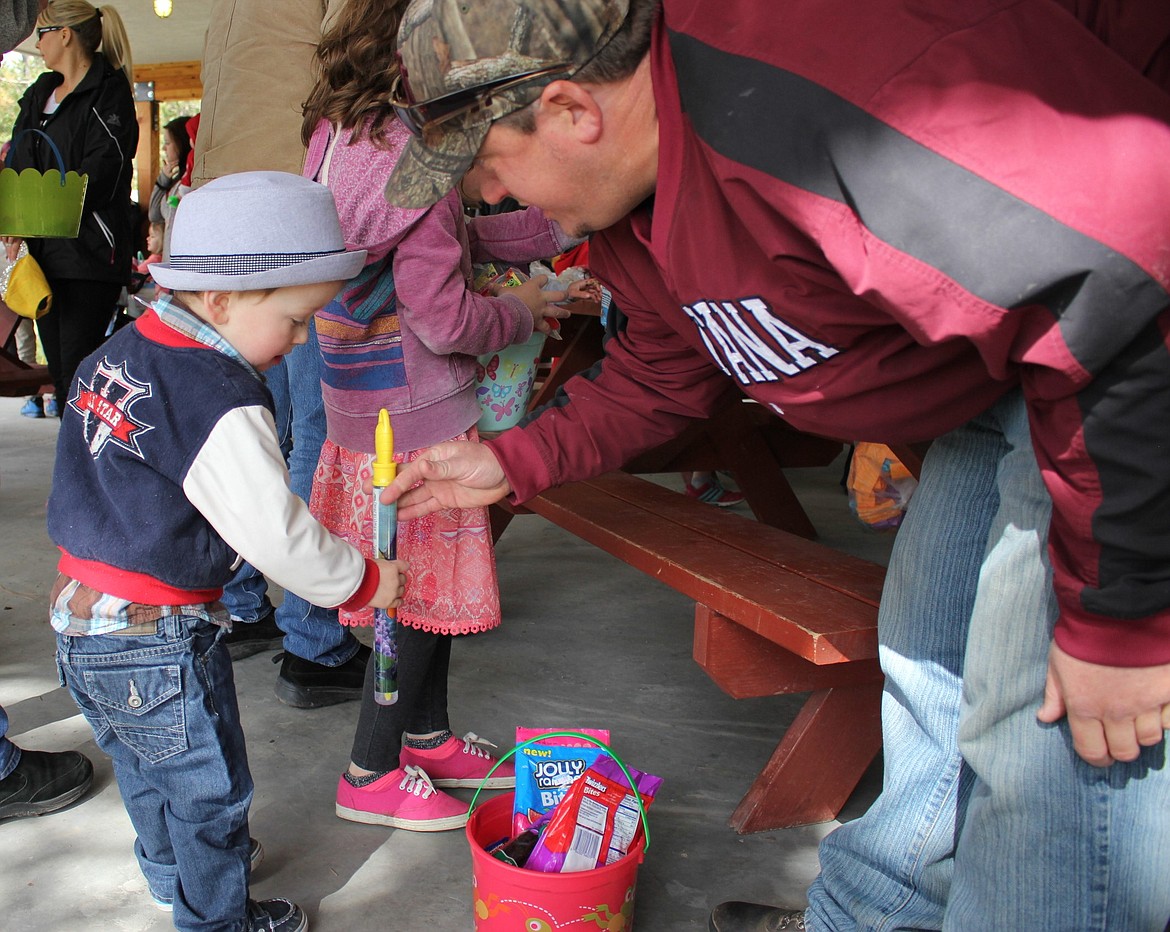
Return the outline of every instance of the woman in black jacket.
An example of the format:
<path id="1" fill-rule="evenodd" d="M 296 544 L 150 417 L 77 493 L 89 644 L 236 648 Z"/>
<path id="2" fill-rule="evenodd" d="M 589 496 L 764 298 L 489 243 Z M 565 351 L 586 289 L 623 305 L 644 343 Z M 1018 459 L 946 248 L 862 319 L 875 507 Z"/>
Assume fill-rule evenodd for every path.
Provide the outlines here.
<path id="1" fill-rule="evenodd" d="M 96 349 L 104 339 L 122 288 L 129 281 L 133 241 L 130 195 L 132 166 L 138 139 L 138 126 L 133 99 L 129 43 L 121 17 L 112 6 L 96 8 L 84 0 L 51 0 L 37 20 L 37 46 L 50 70 L 39 77 L 23 95 L 13 133 L 12 168 L 57 169 L 57 159 L 42 136 L 24 131 L 37 128 L 49 136 L 60 150 L 66 168 L 89 176 L 79 234 L 76 238 L 29 239 L 29 250 L 45 272 L 53 293 L 52 310 L 37 323 L 55 389 L 56 412 L 63 410 L 72 378 L 81 360 Z M 20 240 L 5 238 L 9 256 L 14 258 Z"/>

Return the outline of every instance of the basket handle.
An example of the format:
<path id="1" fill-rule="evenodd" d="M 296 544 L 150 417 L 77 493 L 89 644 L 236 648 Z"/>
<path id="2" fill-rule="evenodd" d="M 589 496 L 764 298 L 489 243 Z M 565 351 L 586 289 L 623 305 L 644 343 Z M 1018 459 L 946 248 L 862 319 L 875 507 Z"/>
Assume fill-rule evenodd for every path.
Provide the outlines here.
<path id="1" fill-rule="evenodd" d="M 473 810 L 476 802 L 486 782 L 499 766 L 518 751 L 551 737 L 570 737 L 586 741 L 602 749 L 617 763 L 627 780 L 629 787 L 635 796 L 643 828 L 644 852 L 648 851 L 650 846 L 650 834 L 646 812 L 642 797 L 626 765 L 610 747 L 603 742 L 589 735 L 572 731 L 555 731 L 538 735 L 523 742 L 502 755 L 488 772 L 475 792 L 469 805 L 469 812 Z"/>
<path id="2" fill-rule="evenodd" d="M 16 149 L 17 141 L 26 134 L 33 133 L 43 137 L 49 146 L 58 166 L 61 187 L 66 187 L 66 171 L 61 153 L 58 147 L 51 137 L 43 131 L 35 128 L 28 128 L 20 132 L 13 139 L 5 163 L 5 167 L 11 167 L 11 162 Z"/>

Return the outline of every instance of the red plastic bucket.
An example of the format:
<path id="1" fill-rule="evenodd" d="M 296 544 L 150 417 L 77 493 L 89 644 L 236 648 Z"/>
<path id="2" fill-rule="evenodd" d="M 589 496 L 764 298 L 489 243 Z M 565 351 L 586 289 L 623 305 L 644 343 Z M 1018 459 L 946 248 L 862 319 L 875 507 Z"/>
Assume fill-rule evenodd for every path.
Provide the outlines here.
<path id="1" fill-rule="evenodd" d="M 473 895 L 476 932 L 557 932 L 561 930 L 583 931 L 600 929 L 627 932 L 632 929 L 637 868 L 644 859 L 644 834 L 640 825 L 629 854 L 612 864 L 591 870 L 567 873 L 546 873 L 518 868 L 493 858 L 485 848 L 511 836 L 513 793 L 498 795 L 474 809 L 465 829 L 471 847 Z"/>

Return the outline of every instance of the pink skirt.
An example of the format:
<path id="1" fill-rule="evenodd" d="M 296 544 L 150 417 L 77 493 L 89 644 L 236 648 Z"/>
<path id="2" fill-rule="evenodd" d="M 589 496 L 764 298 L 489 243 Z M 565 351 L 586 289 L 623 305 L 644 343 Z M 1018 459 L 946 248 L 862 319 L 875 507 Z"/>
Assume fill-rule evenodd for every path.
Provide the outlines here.
<path id="1" fill-rule="evenodd" d="M 430 632 L 446 634 L 469 634 L 496 628 L 501 621 L 497 576 L 487 508 L 444 509 L 398 525 L 397 557 L 410 563 L 404 600 L 397 612 L 399 623 Z M 353 451 L 326 440 L 321 452 L 310 499 L 310 511 L 329 531 L 358 548 L 367 558 L 372 556 L 372 525 L 374 496 L 365 494 L 362 484 L 372 476 L 373 454 Z M 373 625 L 373 609 L 339 612 L 340 622 L 349 625 Z M 422 450 L 394 456 L 399 464 L 417 457 Z M 468 432 L 453 439 L 470 440 Z"/>

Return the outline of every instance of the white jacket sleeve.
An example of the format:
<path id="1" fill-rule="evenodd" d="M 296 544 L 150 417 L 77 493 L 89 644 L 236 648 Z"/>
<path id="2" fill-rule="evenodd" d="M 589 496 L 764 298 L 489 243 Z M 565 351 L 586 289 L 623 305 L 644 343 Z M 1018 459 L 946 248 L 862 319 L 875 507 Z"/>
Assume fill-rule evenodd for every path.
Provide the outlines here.
<path id="1" fill-rule="evenodd" d="M 312 603 L 324 607 L 337 607 L 355 594 L 364 579 L 365 561 L 358 550 L 330 533 L 310 515 L 306 504 L 289 490 L 288 473 L 281 454 L 271 414 L 264 407 L 256 406 L 232 409 L 216 424 L 188 471 L 182 486 L 187 497 L 232 548 L 270 579 Z"/>

